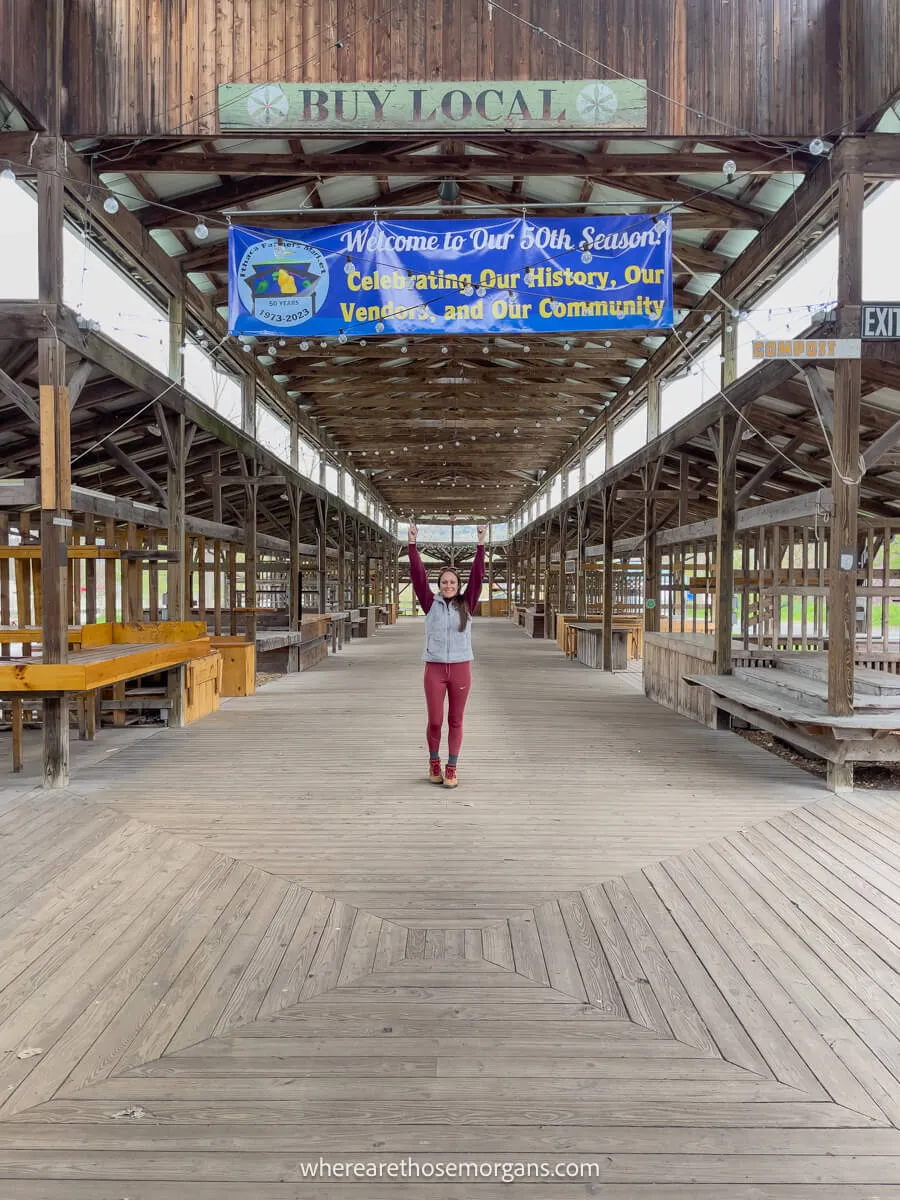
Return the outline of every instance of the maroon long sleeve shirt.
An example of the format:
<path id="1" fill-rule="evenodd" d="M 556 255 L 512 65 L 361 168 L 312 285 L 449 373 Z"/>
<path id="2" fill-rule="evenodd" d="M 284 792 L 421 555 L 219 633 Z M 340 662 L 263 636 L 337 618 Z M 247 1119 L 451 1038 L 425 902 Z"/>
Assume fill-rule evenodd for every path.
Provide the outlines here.
<path id="1" fill-rule="evenodd" d="M 426 615 L 437 597 L 428 582 L 426 571 L 414 542 L 408 544 L 411 579 L 417 601 Z M 470 613 L 474 613 L 481 594 L 485 572 L 485 547 L 481 543 L 477 549 L 465 590 L 463 594 Z"/>

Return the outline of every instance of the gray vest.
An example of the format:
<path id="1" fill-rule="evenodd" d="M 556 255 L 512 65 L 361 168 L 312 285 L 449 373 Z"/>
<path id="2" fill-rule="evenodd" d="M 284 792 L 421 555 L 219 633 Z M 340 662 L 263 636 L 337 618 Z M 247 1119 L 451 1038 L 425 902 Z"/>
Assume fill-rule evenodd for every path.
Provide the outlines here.
<path id="1" fill-rule="evenodd" d="M 470 615 L 464 631 L 459 630 L 460 613 L 455 607 L 447 605 L 442 598 L 436 597 L 425 619 L 425 647 L 422 662 L 454 663 L 472 661 L 474 657 L 471 642 L 472 616 Z"/>

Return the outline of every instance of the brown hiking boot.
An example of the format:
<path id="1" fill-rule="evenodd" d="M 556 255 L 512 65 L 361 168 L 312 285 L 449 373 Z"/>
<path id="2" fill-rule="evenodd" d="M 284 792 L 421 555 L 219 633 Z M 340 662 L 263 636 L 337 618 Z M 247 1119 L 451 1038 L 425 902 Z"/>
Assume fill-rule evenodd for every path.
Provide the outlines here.
<path id="1" fill-rule="evenodd" d="M 428 778 L 431 783 L 440 784 L 444 784 L 444 776 L 441 769 L 441 764 L 439 759 L 429 759 L 429 769 Z"/>
<path id="2" fill-rule="evenodd" d="M 446 787 L 454 787 L 458 786 L 458 782 L 456 766 L 448 764 L 445 770 L 443 781 L 443 785 Z"/>

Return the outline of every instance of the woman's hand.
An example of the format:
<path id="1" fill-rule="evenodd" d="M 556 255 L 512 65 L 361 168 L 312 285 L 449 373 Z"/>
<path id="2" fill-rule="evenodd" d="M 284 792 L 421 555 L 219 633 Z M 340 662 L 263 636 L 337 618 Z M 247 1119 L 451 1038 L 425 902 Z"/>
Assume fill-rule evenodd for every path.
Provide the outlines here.
<path id="1" fill-rule="evenodd" d="M 410 544 L 416 544 L 417 538 L 417 526 L 411 523 L 408 528 L 408 540 Z"/>
<path id="2" fill-rule="evenodd" d="M 487 532 L 487 525 L 477 525 L 477 532 L 478 542 L 481 546 L 484 544 Z"/>

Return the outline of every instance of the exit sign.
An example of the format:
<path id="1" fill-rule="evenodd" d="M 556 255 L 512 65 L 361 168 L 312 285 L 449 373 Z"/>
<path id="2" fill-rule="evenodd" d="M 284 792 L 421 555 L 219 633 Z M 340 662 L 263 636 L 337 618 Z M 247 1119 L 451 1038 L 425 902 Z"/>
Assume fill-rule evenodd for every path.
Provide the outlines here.
<path id="1" fill-rule="evenodd" d="M 862 305 L 861 324 L 861 336 L 866 339 L 900 339 L 900 303 L 883 303 L 879 304 L 866 304 Z"/>

